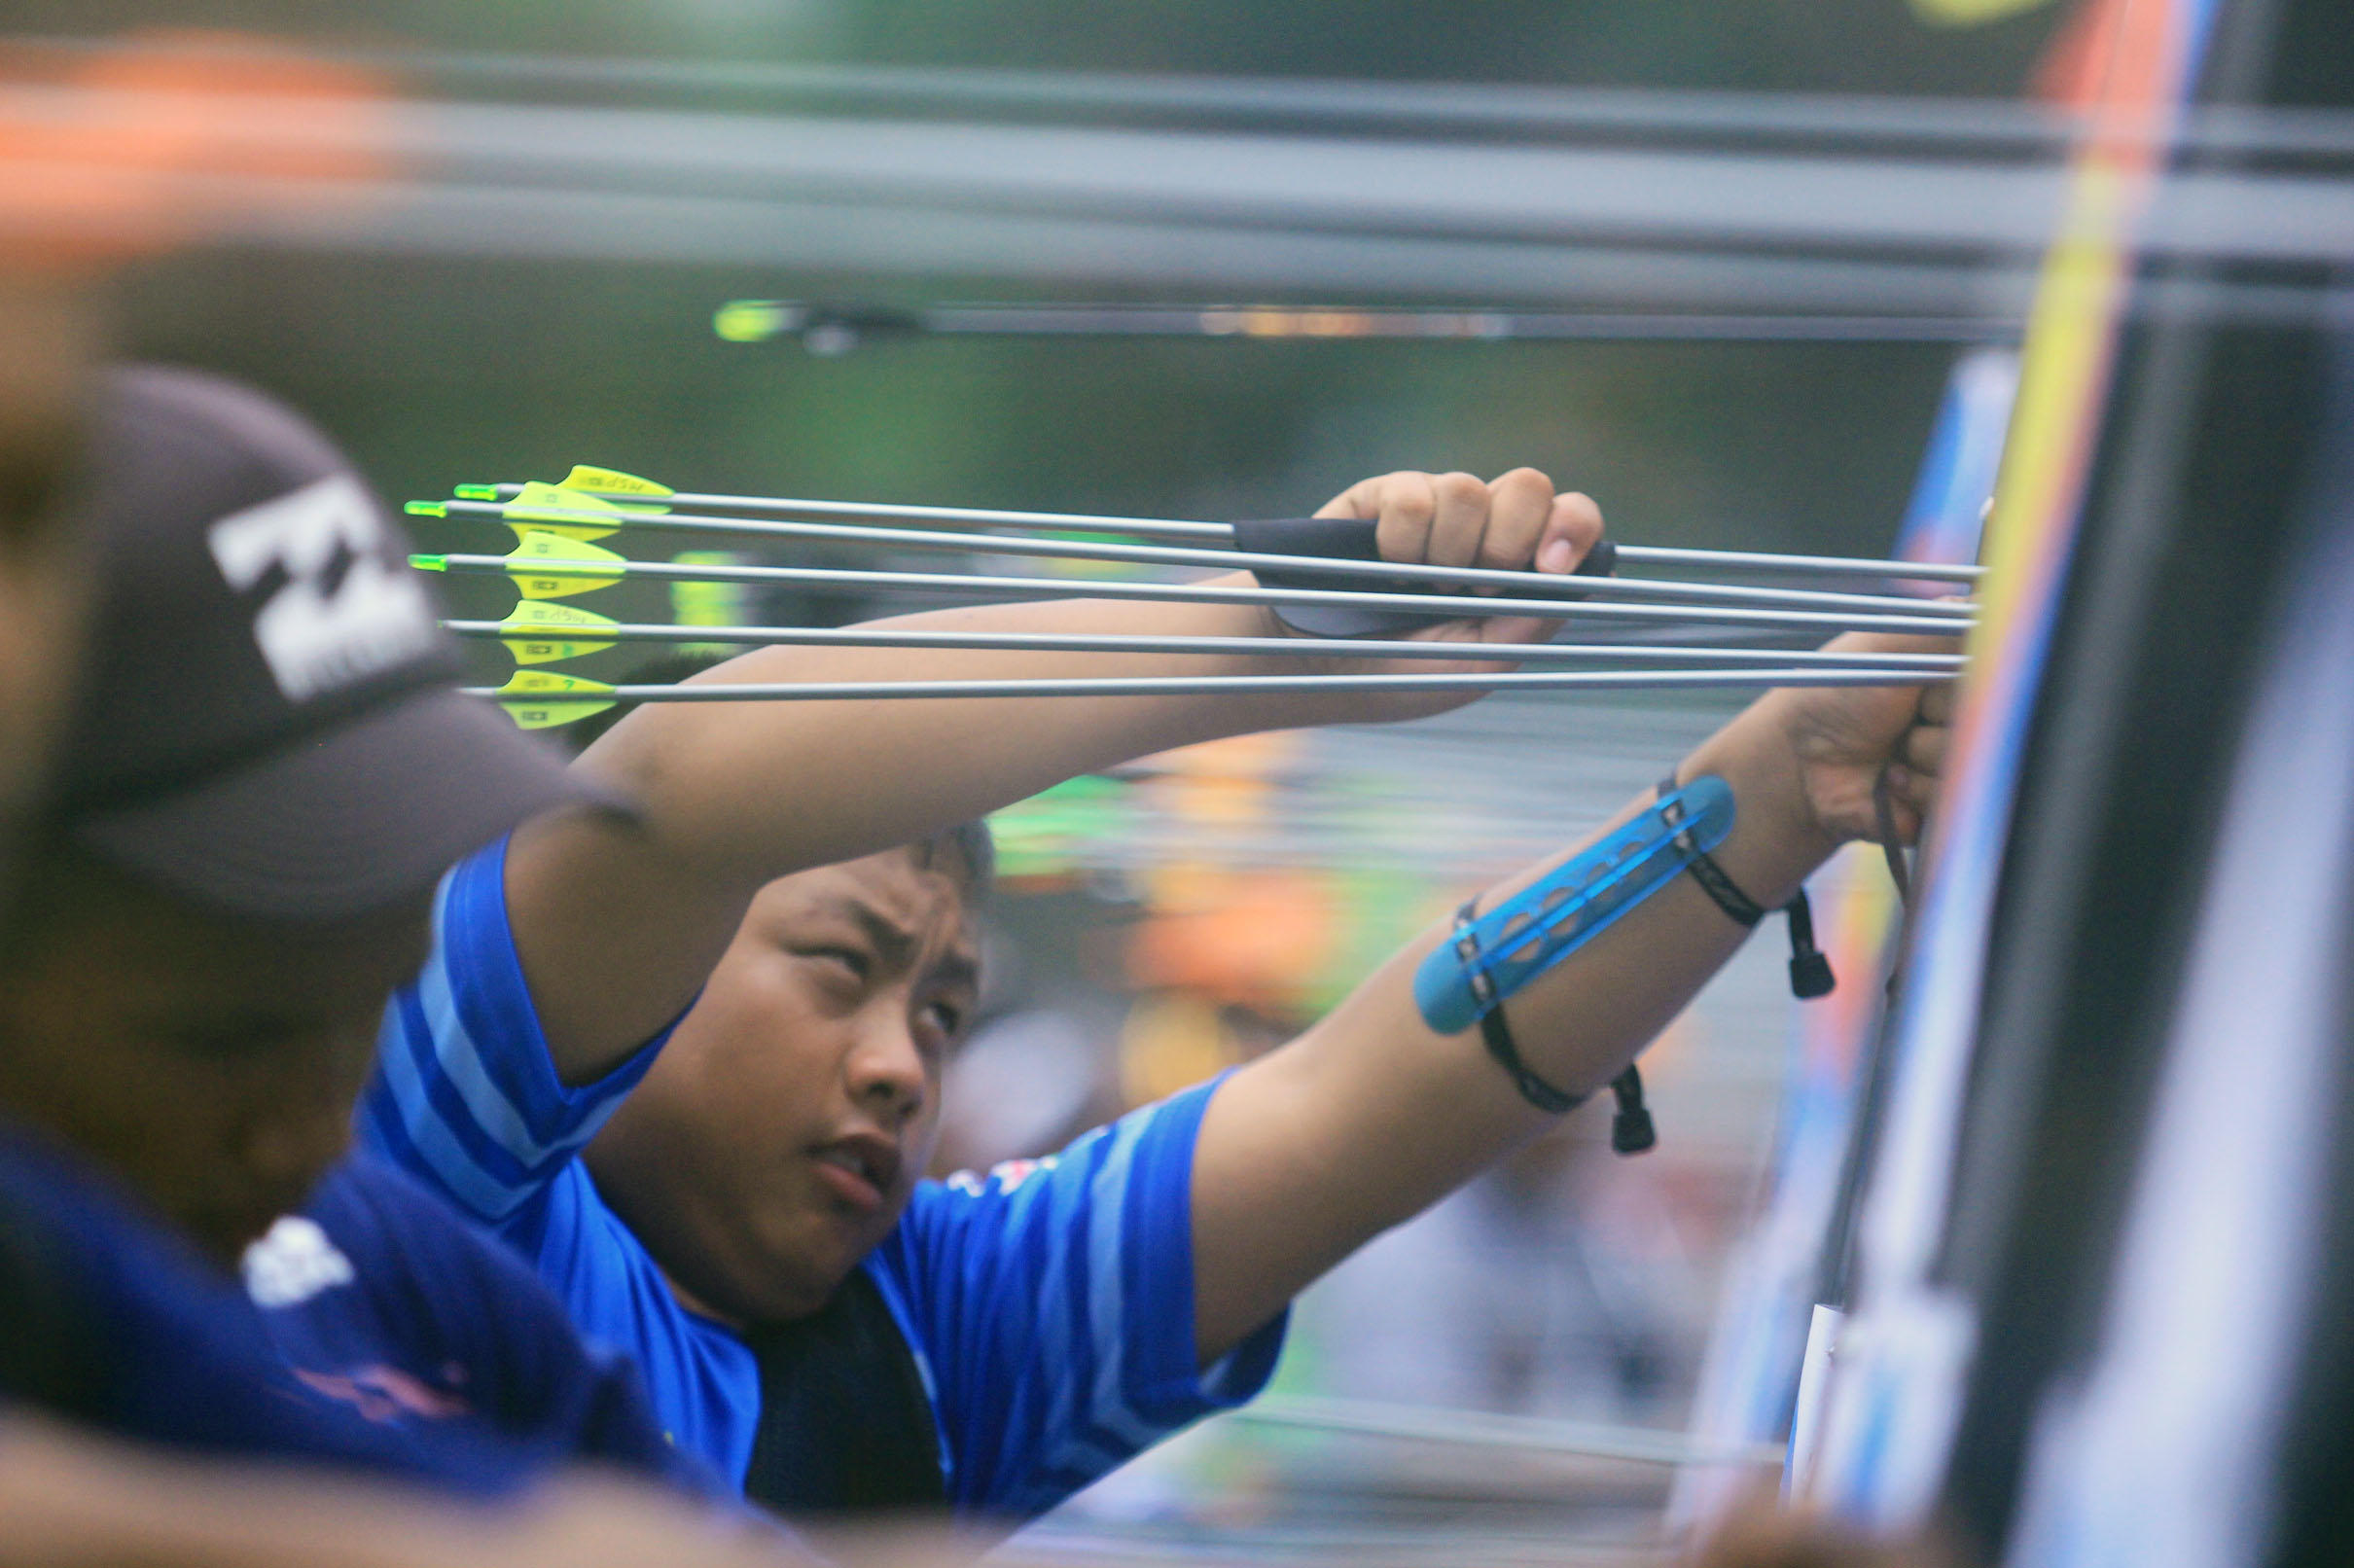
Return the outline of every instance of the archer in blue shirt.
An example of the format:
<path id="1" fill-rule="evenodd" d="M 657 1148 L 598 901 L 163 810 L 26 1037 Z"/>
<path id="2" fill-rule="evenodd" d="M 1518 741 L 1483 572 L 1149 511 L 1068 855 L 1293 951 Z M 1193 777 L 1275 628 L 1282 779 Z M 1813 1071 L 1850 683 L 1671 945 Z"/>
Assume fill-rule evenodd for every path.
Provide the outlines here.
<path id="1" fill-rule="evenodd" d="M 1279 1314 L 1206 1371 L 1196 1366 L 1191 1219 L 1192 1156 L 1208 1085 L 1089 1135 L 1057 1157 L 943 1183 L 917 1182 L 889 1140 L 877 1137 L 804 1158 L 798 1127 L 767 1123 L 777 1164 L 820 1183 L 802 1222 L 840 1220 L 841 1273 L 789 1282 L 807 1294 L 777 1311 L 727 1312 L 679 1289 L 576 1156 L 654 1063 L 659 1039 L 604 1079 L 574 1089 L 560 1085 L 538 1030 L 507 920 L 501 845 L 454 871 L 437 902 L 435 950 L 421 980 L 389 1011 L 360 1125 L 367 1144 L 432 1180 L 515 1244 L 558 1291 L 590 1338 L 630 1346 L 645 1369 L 661 1420 L 676 1440 L 774 1504 L 818 1510 L 868 1503 L 944 1503 L 968 1514 L 1037 1514 L 1180 1425 L 1256 1393 L 1272 1371 L 1282 1333 Z M 809 890 L 878 924 L 921 909 L 911 935 L 936 946 L 918 983 L 925 1009 L 969 1005 L 973 972 L 960 912 L 966 883 L 899 853 L 788 879 L 764 904 Z M 938 1057 L 956 1028 L 952 1019 L 932 1030 Z"/>
<path id="2" fill-rule="evenodd" d="M 1089 1135 L 1052 1158 L 925 1184 L 945 1060 L 974 1004 L 977 963 L 969 908 L 987 880 L 985 838 L 956 833 L 759 882 L 698 994 L 680 994 L 680 954 L 706 948 L 728 876 L 776 863 L 778 840 L 860 850 L 896 823 L 918 831 L 991 776 L 1060 776 L 1074 743 L 1121 754 L 1171 710 L 1112 698 L 1017 724 L 987 704 L 942 704 L 956 749 L 842 705 L 660 704 L 621 720 L 577 766 L 628 782 L 668 828 L 556 832 L 536 823 L 456 868 L 436 896 L 432 958 L 386 1014 L 360 1124 L 365 1141 L 506 1235 L 564 1300 L 588 1333 L 635 1350 L 666 1431 L 783 1511 L 925 1503 L 1016 1518 L 1042 1510 L 1195 1416 L 1254 1393 L 1269 1372 L 1290 1298 L 1362 1242 L 1446 1194 L 1620 1070 L 1737 946 L 1747 928 L 1729 903 L 1680 877 L 1512 1000 L 1519 1070 L 1499 1071 L 1493 1029 L 1436 1035 L 1411 1001 L 1412 971 L 1448 934 L 1435 925 L 1300 1040 L 1243 1068 Z M 1942 753 L 1942 721 L 1915 690 L 1771 693 L 1678 766 L 1727 782 L 1739 817 L 1717 854 L 1719 880 L 1775 906 L 1842 839 L 1872 832 L 1872 778 L 1895 758 L 1900 831 L 1912 831 Z M 1418 559 L 1460 521 L 1500 534 L 1494 564 L 1574 563 L 1582 502 L 1523 470 L 1484 487 L 1396 475 L 1341 498 Z M 857 836 L 829 825 L 791 785 L 832 789 L 855 766 L 884 780 Z M 769 680 L 791 656 L 772 650 L 731 662 L 730 680 Z M 1503 622 L 1450 625 L 1442 634 L 1519 636 L 1535 628 Z M 1097 606 L 1027 606 L 1056 626 L 1086 623 Z M 1552 869 L 1552 861 L 1480 895 L 1483 909 Z"/>
<path id="3" fill-rule="evenodd" d="M 1213 693 L 1046 704 L 660 704 L 630 713 L 576 766 L 635 810 L 542 816 L 456 870 L 435 898 L 431 959 L 386 1013 L 359 1124 L 364 1141 L 517 1245 L 591 1337 L 624 1345 L 641 1362 L 666 1433 L 780 1508 L 929 1501 L 998 1515 L 1035 1513 L 1195 1415 L 1253 1393 L 1270 1372 L 1288 1297 L 1314 1272 L 1258 1271 L 1200 1310 L 1197 1284 L 1239 1277 L 1201 1261 L 1196 1151 L 1225 1091 L 1207 1086 L 1088 1137 L 1052 1162 L 919 1186 L 937 1112 L 936 1075 L 970 1005 L 974 966 L 960 888 L 925 861 L 922 837 L 1077 774 L 1178 745 L 1259 729 L 1408 717 L 1457 705 L 1460 695 L 1321 693 L 1241 704 Z M 722 1074 L 716 1098 L 749 1121 L 739 1136 L 630 1137 L 679 1103 L 668 1091 L 642 1096 L 590 1167 L 579 1160 L 712 977 L 759 969 L 763 910 L 809 882 L 867 875 L 871 884 L 821 911 L 833 935 L 793 958 L 788 980 L 828 1029 L 737 1033 L 717 1006 L 696 1008 L 695 1030 L 736 1043 L 724 1068 L 698 1048 L 678 1062 Z M 1364 482 L 1327 509 L 1375 523 L 1383 559 L 1431 560 L 1471 539 L 1496 564 L 1568 573 L 1601 531 L 1593 504 L 1524 468 L 1494 481 L 1407 474 Z M 896 624 L 961 630 L 1265 637 L 1288 634 L 1265 609 L 1206 601 L 1149 604 L 1078 600 L 937 611 Z M 731 661 L 730 679 L 913 678 L 944 672 L 936 653 L 777 647 Z M 960 653 L 959 676 L 1249 673 L 1249 658 Z M 1538 622 L 1470 618 L 1430 627 L 1435 641 L 1537 637 Z M 633 1150 L 704 1190 L 628 1179 Z M 874 1046 L 841 1072 L 848 1036 Z"/>

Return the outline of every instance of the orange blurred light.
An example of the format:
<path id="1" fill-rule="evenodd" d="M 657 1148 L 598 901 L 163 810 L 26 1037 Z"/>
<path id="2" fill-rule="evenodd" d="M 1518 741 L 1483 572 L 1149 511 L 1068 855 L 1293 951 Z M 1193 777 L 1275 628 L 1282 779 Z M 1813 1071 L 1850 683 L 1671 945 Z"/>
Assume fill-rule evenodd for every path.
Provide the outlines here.
<path id="1" fill-rule="evenodd" d="M 93 52 L 24 44 L 0 44 L 0 261 L 43 268 L 89 269 L 191 241 L 232 225 L 360 199 L 393 173 L 389 117 L 394 94 L 374 73 L 310 57 L 267 39 L 234 34 L 175 30 L 131 33 Z"/>

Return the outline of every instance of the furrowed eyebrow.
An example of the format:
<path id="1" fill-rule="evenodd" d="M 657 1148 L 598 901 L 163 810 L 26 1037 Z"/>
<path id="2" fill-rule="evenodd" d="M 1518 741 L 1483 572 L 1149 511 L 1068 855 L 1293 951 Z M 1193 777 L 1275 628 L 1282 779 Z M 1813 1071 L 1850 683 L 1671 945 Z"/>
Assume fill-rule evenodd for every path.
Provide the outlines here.
<path id="1" fill-rule="evenodd" d="M 887 967 L 904 967 L 913 960 L 921 944 L 918 936 L 856 896 L 829 899 L 820 907 L 824 911 L 857 924 Z M 935 984 L 958 985 L 979 990 L 980 965 L 976 957 L 959 951 L 944 954 L 927 972 L 924 980 Z"/>
<path id="2" fill-rule="evenodd" d="M 877 950 L 878 955 L 887 965 L 904 966 L 916 950 L 917 940 L 914 935 L 867 903 L 852 898 L 830 901 L 830 910 L 857 925 Z"/>
<path id="3" fill-rule="evenodd" d="M 980 967 L 975 958 L 959 953 L 951 953 L 943 957 L 932 969 L 928 978 L 934 982 L 979 990 Z"/>

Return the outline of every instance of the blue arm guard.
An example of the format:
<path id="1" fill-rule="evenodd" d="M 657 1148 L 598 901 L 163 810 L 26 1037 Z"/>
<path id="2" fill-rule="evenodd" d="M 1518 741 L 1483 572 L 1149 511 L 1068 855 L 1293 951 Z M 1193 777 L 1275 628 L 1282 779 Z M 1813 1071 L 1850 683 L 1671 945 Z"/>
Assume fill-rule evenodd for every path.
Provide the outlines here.
<path id="1" fill-rule="evenodd" d="M 1715 775 L 1702 775 L 1668 799 L 1682 803 L 1686 819 L 1679 827 L 1666 821 L 1660 802 L 1472 923 L 1426 958 L 1415 975 L 1414 999 L 1425 1023 L 1440 1034 L 1457 1034 L 1576 950 L 1723 841 L 1733 826 L 1734 801 L 1730 787 Z"/>

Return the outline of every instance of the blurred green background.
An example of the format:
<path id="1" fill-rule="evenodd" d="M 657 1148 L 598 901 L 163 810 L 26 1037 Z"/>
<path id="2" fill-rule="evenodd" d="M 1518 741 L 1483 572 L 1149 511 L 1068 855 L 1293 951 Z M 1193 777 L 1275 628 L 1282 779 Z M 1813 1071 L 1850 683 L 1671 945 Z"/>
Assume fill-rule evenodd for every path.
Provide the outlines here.
<path id="1" fill-rule="evenodd" d="M 1600 498 L 1617 533 L 1630 540 L 1872 552 L 1888 543 L 1951 352 L 1939 346 L 959 340 L 879 342 L 838 361 L 812 359 L 792 342 L 750 347 L 714 341 L 709 312 L 729 296 L 922 299 L 1018 295 L 1020 278 L 860 279 L 760 268 L 211 253 L 147 265 L 123 285 L 125 348 L 227 370 L 283 392 L 329 426 L 393 498 L 445 493 L 451 480 L 555 475 L 578 459 L 650 473 L 689 487 L 1221 517 L 1303 511 L 1362 475 L 1405 466 L 1494 472 L 1528 462 Z M 2048 8 L 1980 28 L 1933 27 L 1897 0 L 1493 0 L 1434 6 L 1396 0 L 1145 0 L 1111 7 L 1034 0 L 423 0 L 360 8 L 281 0 L 162 5 L 108 0 L 14 0 L 8 25 L 19 33 L 91 33 L 139 24 L 244 26 L 326 44 L 736 62 L 854 62 L 1764 90 L 2015 95 L 2055 15 Z"/>

